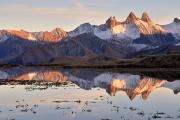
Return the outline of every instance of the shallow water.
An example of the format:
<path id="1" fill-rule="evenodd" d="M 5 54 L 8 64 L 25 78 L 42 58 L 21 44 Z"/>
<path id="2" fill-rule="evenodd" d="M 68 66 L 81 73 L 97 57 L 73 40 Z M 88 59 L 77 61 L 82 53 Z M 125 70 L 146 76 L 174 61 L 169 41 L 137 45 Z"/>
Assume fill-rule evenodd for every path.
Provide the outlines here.
<path id="1" fill-rule="evenodd" d="M 117 71 L 88 69 L 63 69 L 41 68 L 33 68 L 31 67 L 27 68 L 18 68 L 0 69 L 0 79 L 2 79 L 0 83 L 0 120 L 72 120 L 121 120 L 142 120 L 159 119 L 163 120 L 168 119 L 173 120 L 180 119 L 180 81 L 177 77 L 169 79 L 152 77 L 139 73 L 130 73 Z"/>

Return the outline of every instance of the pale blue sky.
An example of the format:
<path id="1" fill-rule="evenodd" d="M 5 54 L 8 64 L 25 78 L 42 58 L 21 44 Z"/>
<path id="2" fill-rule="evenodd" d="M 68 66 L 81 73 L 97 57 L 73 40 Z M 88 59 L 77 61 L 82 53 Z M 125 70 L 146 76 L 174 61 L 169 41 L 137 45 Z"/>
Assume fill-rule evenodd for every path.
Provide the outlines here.
<path id="1" fill-rule="evenodd" d="M 0 0 L 0 29 L 23 29 L 31 31 L 47 30 L 51 30 L 56 27 L 60 27 L 66 30 L 72 30 L 80 24 L 85 22 L 89 22 L 92 24 L 100 24 L 105 22 L 108 17 L 112 16 L 116 16 L 119 21 L 124 21 L 130 12 L 133 11 L 137 16 L 141 17 L 142 12 L 144 11 L 148 12 L 152 19 L 156 22 L 160 24 L 164 24 L 172 22 L 174 17 L 180 18 L 180 0 Z"/>

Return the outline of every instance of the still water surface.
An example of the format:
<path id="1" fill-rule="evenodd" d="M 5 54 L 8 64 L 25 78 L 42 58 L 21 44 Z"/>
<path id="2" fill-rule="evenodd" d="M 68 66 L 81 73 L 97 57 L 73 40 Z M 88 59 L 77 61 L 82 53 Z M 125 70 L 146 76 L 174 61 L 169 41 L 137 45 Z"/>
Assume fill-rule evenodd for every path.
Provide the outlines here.
<path id="1" fill-rule="evenodd" d="M 142 74 L 142 72 L 125 72 L 106 70 L 107 71 L 91 69 L 60 69 L 42 68 L 24 67 L 22 68 L 18 68 L 0 69 L 0 80 L 1 78 L 0 87 L 0 120 L 122 120 L 148 120 L 155 119 L 166 120 L 164 119 L 176 120 L 180 120 L 180 78 L 176 77 L 167 77 L 164 75 L 158 75 L 157 71 L 156 73 L 158 77 L 151 76 L 151 74 Z"/>

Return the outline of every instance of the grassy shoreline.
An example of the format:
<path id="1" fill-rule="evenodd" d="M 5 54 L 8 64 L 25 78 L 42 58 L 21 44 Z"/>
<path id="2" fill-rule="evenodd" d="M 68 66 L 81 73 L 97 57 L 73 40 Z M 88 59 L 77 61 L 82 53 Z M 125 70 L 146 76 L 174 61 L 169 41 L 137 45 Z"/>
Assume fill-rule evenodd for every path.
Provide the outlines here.
<path id="1" fill-rule="evenodd" d="M 127 59 L 115 59 L 104 57 L 96 57 L 89 59 L 80 59 L 82 60 L 76 59 L 57 59 L 50 63 L 32 64 L 27 64 L 23 65 L 19 64 L 0 64 L 0 67 L 14 67 L 25 66 L 29 67 L 50 66 L 66 68 L 98 68 L 102 69 L 123 68 L 161 68 L 180 68 L 180 55 L 160 55 L 158 56 L 147 56 L 143 57 L 143 56 L 137 58 Z"/>

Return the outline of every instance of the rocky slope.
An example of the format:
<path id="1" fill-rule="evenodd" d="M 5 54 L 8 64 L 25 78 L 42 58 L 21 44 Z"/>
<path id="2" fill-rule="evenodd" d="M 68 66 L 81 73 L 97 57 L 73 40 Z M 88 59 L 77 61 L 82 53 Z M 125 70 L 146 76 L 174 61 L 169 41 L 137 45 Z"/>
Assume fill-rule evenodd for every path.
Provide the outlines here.
<path id="1" fill-rule="evenodd" d="M 25 40 L 35 41 L 50 42 L 58 42 L 67 38 L 67 36 L 68 36 L 66 31 L 65 31 L 60 28 L 55 28 L 55 29 L 49 32 L 48 31 L 34 32 L 30 32 L 22 30 L 1 30 L 0 33 L 0 42 L 2 42 L 8 39 L 14 37 L 12 36 L 17 37 L 18 37 Z"/>

